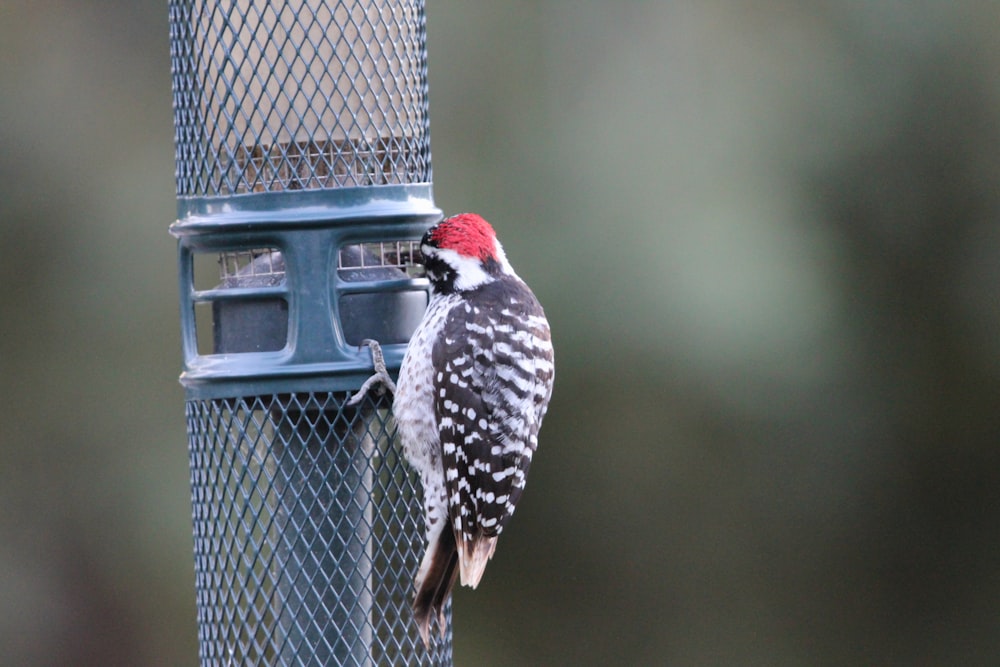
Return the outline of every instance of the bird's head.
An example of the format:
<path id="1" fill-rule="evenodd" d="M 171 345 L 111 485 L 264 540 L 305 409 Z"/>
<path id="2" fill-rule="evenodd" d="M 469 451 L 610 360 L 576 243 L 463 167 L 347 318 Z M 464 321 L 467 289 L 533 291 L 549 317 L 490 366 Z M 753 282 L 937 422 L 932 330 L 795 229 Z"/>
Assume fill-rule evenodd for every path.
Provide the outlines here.
<path id="1" fill-rule="evenodd" d="M 472 213 L 464 213 L 446 219 L 429 229 L 422 238 L 421 248 L 428 277 L 436 291 L 440 293 L 468 291 L 499 278 L 503 274 L 513 274 L 502 247 L 491 225 L 480 216 Z"/>

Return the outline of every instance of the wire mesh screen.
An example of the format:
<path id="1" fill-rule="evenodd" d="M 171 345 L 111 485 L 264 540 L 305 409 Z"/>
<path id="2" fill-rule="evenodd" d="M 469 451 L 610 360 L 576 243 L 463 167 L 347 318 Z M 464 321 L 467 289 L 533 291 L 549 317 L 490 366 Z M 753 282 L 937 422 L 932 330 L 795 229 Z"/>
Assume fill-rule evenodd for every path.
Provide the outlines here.
<path id="1" fill-rule="evenodd" d="M 418 481 L 401 457 L 387 399 L 366 398 L 359 408 L 345 408 L 347 393 L 288 394 L 234 399 L 192 400 L 187 403 L 194 513 L 196 581 L 202 665 L 451 665 L 450 605 L 445 639 L 434 638 L 429 652 L 421 642 L 410 611 L 411 587 L 423 548 Z"/>
<path id="2" fill-rule="evenodd" d="M 431 182 L 424 3 L 420 0 L 170 0 L 178 195 L 213 196 L 252 192 Z"/>

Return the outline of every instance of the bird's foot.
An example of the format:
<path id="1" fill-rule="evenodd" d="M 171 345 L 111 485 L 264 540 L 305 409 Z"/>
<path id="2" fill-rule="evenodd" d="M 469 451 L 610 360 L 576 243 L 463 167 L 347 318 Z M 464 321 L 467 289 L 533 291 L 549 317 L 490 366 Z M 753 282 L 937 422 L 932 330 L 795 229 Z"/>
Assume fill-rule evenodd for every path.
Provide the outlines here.
<path id="1" fill-rule="evenodd" d="M 396 391 L 396 385 L 387 371 L 381 346 L 376 340 L 366 339 L 361 343 L 369 347 L 372 357 L 375 373 L 365 381 L 359 390 L 348 400 L 347 404 L 352 406 L 357 404 L 378 384 L 378 396 L 384 395 L 387 390 L 394 395 Z"/>

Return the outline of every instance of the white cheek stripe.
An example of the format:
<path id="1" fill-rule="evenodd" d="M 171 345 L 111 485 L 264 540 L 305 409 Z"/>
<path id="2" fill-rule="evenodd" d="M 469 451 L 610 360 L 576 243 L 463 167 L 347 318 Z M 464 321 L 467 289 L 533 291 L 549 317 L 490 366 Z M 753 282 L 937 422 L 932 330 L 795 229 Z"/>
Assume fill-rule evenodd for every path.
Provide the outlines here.
<path id="1" fill-rule="evenodd" d="M 432 250 L 434 254 L 456 270 L 455 288 L 459 290 L 469 290 L 495 280 L 483 270 L 480 259 L 459 254 L 456 250 L 439 248 Z"/>

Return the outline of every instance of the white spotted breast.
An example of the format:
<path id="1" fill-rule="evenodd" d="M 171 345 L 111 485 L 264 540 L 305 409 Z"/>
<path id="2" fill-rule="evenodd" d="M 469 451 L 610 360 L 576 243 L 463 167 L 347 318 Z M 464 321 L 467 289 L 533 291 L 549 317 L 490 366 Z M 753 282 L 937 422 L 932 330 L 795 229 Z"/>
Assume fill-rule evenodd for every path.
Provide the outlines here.
<path id="1" fill-rule="evenodd" d="M 440 469 L 439 450 L 439 433 L 434 404 L 434 369 L 432 363 L 432 350 L 450 311 L 462 301 L 456 294 L 442 295 L 434 294 L 431 298 L 422 321 L 412 336 L 401 365 L 394 402 L 393 411 L 402 441 L 404 452 L 410 464 L 419 470 L 429 469 L 420 463 L 431 462 L 435 464 L 431 469 Z"/>

